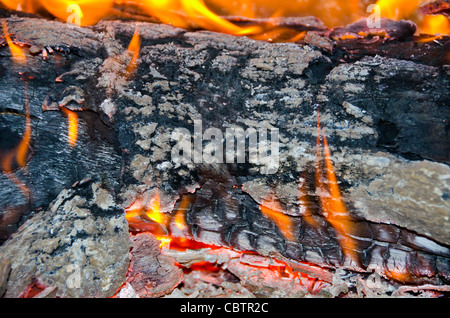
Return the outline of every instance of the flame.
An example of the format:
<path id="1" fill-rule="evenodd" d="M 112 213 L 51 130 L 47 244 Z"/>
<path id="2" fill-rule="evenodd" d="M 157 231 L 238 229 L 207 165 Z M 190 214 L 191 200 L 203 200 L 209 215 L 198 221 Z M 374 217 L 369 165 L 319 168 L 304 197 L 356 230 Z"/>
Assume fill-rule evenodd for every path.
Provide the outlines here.
<path id="1" fill-rule="evenodd" d="M 258 206 L 262 213 L 273 221 L 286 239 L 290 241 L 295 241 L 295 232 L 293 223 L 290 217 L 282 212 L 281 206 L 279 202 L 275 201 L 264 200 L 264 202 Z M 272 206 L 273 208 L 268 207 Z"/>
<path id="2" fill-rule="evenodd" d="M 320 199 L 323 214 L 328 221 L 333 227 L 337 233 L 339 242 L 344 254 L 345 255 L 357 264 L 359 263 L 357 255 L 355 252 L 357 246 L 355 241 L 349 236 L 355 232 L 354 224 L 342 198 L 333 166 L 327 140 L 325 133 L 323 133 L 323 143 L 325 159 L 325 165 L 326 175 L 323 173 L 320 161 L 320 138 L 321 134 L 320 123 L 320 115 L 318 115 L 316 149 L 316 191 Z"/>
<path id="3" fill-rule="evenodd" d="M 18 167 L 22 168 L 26 166 L 27 158 L 29 153 L 29 149 L 31 140 L 31 121 L 29 105 L 28 90 L 28 81 L 32 78 L 28 73 L 23 73 L 21 78 L 25 83 L 25 114 L 26 120 L 24 133 L 18 146 L 13 149 L 4 155 L 0 153 L 1 157 L 3 157 L 1 164 L 1 169 L 3 173 L 7 176 L 9 180 L 13 182 L 20 191 L 29 199 L 31 198 L 31 192 L 28 186 L 22 182 L 19 178 L 17 178 L 13 172 L 13 161 L 15 157 Z"/>
<path id="4" fill-rule="evenodd" d="M 138 31 L 137 27 L 127 49 L 131 56 L 131 59 L 127 67 L 126 71 L 127 77 L 130 77 L 135 71 L 137 69 L 140 50 L 140 37 Z"/>
<path id="5" fill-rule="evenodd" d="M 73 24 L 81 26 L 86 26 L 95 24 L 103 17 L 107 16 L 113 4 L 114 0 L 40 0 L 40 4 L 49 12 L 61 20 Z"/>
<path id="6" fill-rule="evenodd" d="M 450 34 L 450 20 L 446 17 L 442 15 L 436 15 L 432 16 L 425 16 L 420 26 L 420 29 L 422 33 L 429 34 Z"/>
<path id="7" fill-rule="evenodd" d="M 29 107 L 28 94 L 28 83 L 26 78 L 25 80 L 25 114 L 26 120 L 24 133 L 18 146 L 5 155 L 2 161 L 2 171 L 8 173 L 12 172 L 12 164 L 14 157 L 19 167 L 25 167 L 29 151 L 29 148 L 31 140 L 31 120 Z"/>
<path id="8" fill-rule="evenodd" d="M 379 7 L 381 16 L 387 18 L 395 20 L 406 18 L 412 15 L 417 9 L 421 3 L 421 0 L 380 0 L 376 3 Z"/>
<path id="9" fill-rule="evenodd" d="M 174 218 L 175 226 L 180 230 L 184 232 L 188 229 L 188 227 L 185 220 L 186 220 L 186 215 L 189 205 L 189 200 L 188 196 L 184 196 L 181 200 L 181 201 L 180 205 L 175 214 Z"/>
<path id="10" fill-rule="evenodd" d="M 61 109 L 68 118 L 68 142 L 71 147 L 73 147 L 76 145 L 78 134 L 78 117 L 77 113 L 68 109 L 64 107 L 61 107 Z"/>
<path id="11" fill-rule="evenodd" d="M 159 247 L 167 247 L 170 245 L 171 239 L 167 234 L 167 227 L 170 221 L 170 215 L 160 211 L 160 197 L 159 192 L 157 189 L 152 198 L 150 198 L 149 202 L 144 202 L 144 200 L 140 199 L 135 200 L 129 207 L 125 209 L 126 214 L 126 218 L 129 224 L 137 224 L 138 226 L 142 223 L 144 223 L 143 229 L 146 231 L 154 232 L 155 237 L 161 242 Z M 143 215 L 152 221 L 163 227 L 163 231 L 158 230 L 153 226 L 145 227 L 145 219 L 142 218 Z M 157 233 L 159 231 L 164 233 Z"/>
<path id="12" fill-rule="evenodd" d="M 14 61 L 19 63 L 22 64 L 26 63 L 26 59 L 25 52 L 17 45 L 12 42 L 9 32 L 8 31 L 7 24 L 3 19 L 2 23 L 4 36 L 8 46 L 10 50 Z"/>
<path id="13" fill-rule="evenodd" d="M 222 32 L 237 35 L 243 35 L 255 33 L 259 32 L 259 27 L 250 27 L 242 28 L 230 22 L 219 16 L 208 8 L 203 0 L 143 0 L 143 8 L 150 14 L 156 17 L 165 23 L 184 28 L 201 27 L 209 30 Z"/>
<path id="14" fill-rule="evenodd" d="M 303 38 L 301 34 L 288 29 L 275 26 L 248 25 L 243 27 L 229 21 L 226 17 L 240 17 L 252 19 L 280 17 L 314 16 L 320 19 L 329 27 L 342 26 L 356 21 L 366 15 L 367 1 L 359 0 L 329 0 L 325 1 L 309 0 L 294 1 L 290 0 L 238 0 L 234 1 L 224 0 L 89 0 L 0 0 L 9 9 L 36 13 L 43 8 L 59 19 L 68 23 L 83 26 L 93 25 L 103 18 L 115 13 L 114 5 L 125 6 L 132 6 L 158 19 L 164 23 L 183 28 L 200 28 L 237 35 L 246 35 L 259 40 L 297 41 Z M 375 2 L 380 9 L 381 16 L 395 20 L 404 19 L 412 19 L 419 27 L 420 32 L 448 34 L 448 19 L 442 15 L 438 18 L 432 17 L 421 17 L 418 12 L 418 8 L 426 1 L 423 0 L 379 0 Z"/>

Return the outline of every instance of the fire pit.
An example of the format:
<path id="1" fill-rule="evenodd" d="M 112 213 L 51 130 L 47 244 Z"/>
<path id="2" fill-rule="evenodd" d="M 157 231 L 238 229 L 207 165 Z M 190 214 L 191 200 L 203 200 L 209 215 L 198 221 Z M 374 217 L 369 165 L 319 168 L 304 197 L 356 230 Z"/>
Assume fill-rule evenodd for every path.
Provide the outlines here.
<path id="1" fill-rule="evenodd" d="M 0 166 L 0 297 L 284 297 L 446 297 L 450 290 L 449 114 L 450 52 L 448 1 L 327 1 L 279 2 L 263 1 L 104 1 L 97 2 L 35 1 L 2 1 L 0 50 Z"/>

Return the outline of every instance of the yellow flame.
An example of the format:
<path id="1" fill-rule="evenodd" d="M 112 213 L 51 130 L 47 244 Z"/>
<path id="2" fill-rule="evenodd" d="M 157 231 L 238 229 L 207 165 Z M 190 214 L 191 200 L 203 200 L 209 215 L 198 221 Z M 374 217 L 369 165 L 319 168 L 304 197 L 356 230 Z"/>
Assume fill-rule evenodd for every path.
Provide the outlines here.
<path id="1" fill-rule="evenodd" d="M 149 205 L 146 208 L 145 214 L 152 220 L 157 223 L 164 225 L 166 225 L 170 218 L 168 214 L 161 212 L 160 207 L 160 195 L 158 190 L 157 190 Z"/>
<path id="2" fill-rule="evenodd" d="M 77 113 L 66 108 L 62 107 L 61 110 L 65 113 L 68 118 L 68 142 L 71 147 L 74 147 L 76 144 L 78 136 L 78 117 Z"/>
<path id="3" fill-rule="evenodd" d="M 95 24 L 103 17 L 107 16 L 115 0 L 44 0 L 40 0 L 40 2 L 45 9 L 59 19 L 66 22 L 82 26 L 87 26 Z"/>
<path id="4" fill-rule="evenodd" d="M 226 0 L 88 0 L 0 0 L 7 7 L 14 10 L 18 9 L 34 13 L 43 8 L 61 20 L 66 22 L 83 26 L 93 25 L 102 18 L 109 16 L 115 4 L 123 6 L 131 5 L 168 24 L 184 28 L 202 28 L 237 35 L 247 35 L 262 40 L 271 40 L 294 41 L 303 38 L 299 35 L 290 35 L 294 31 L 276 26 L 269 28 L 255 25 L 242 27 L 233 23 L 222 17 L 227 16 L 254 18 L 266 18 L 284 16 L 314 16 L 320 19 L 329 27 L 341 26 L 354 22 L 362 17 L 367 16 L 366 8 L 368 3 L 361 0 L 329 0 L 325 1 L 309 0 L 294 1 L 290 0 L 236 0 L 232 1 Z M 412 19 L 421 29 L 422 19 L 418 11 L 419 6 L 423 4 L 425 0 L 379 0 L 375 3 L 380 7 L 381 16 L 395 20 L 404 19 Z M 450 32 L 440 28 L 429 31 L 425 23 L 422 32 L 426 32 L 446 34 Z M 446 17 L 441 16 L 441 22 Z"/>
<path id="5" fill-rule="evenodd" d="M 425 16 L 423 19 L 422 23 L 420 25 L 420 30 L 422 33 L 429 34 L 449 34 L 450 32 L 450 19 L 442 15 L 433 15 L 431 16 Z"/>
<path id="6" fill-rule="evenodd" d="M 181 201 L 180 205 L 174 217 L 174 221 L 177 228 L 182 231 L 187 231 L 188 227 L 185 220 L 186 220 L 186 216 L 187 210 L 189 206 L 189 198 L 186 196 L 184 196 Z"/>
<path id="7" fill-rule="evenodd" d="M 408 17 L 412 15 L 417 9 L 421 3 L 421 0 L 380 0 L 376 3 L 380 8 L 381 16 L 387 18 L 395 20 L 403 19 Z"/>
<path id="8" fill-rule="evenodd" d="M 7 24 L 5 20 L 2 21 L 3 28 L 3 32 L 8 46 L 11 52 L 11 54 L 14 60 L 15 61 L 19 63 L 23 64 L 26 62 L 26 58 L 25 53 L 18 45 L 14 44 L 12 40 L 8 31 Z"/>

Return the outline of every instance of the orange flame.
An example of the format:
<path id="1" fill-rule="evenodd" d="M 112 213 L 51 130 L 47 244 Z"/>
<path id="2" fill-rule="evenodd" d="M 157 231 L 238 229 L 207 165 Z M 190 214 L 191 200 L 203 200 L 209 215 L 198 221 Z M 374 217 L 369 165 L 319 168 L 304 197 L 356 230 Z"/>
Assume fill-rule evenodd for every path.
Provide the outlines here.
<path id="1" fill-rule="evenodd" d="M 282 212 L 281 206 L 278 201 L 274 201 L 264 200 L 266 201 L 259 205 L 261 212 L 273 221 L 286 239 L 290 241 L 295 241 L 295 232 L 293 223 L 290 217 Z M 269 206 L 273 206 L 273 208 L 267 207 Z"/>
<path id="2" fill-rule="evenodd" d="M 442 15 L 436 15 L 434 16 L 425 16 L 422 21 L 420 25 L 420 29 L 422 33 L 429 34 L 450 34 L 450 20 L 446 17 Z"/>
<path id="3" fill-rule="evenodd" d="M 78 136 L 78 117 L 77 113 L 68 109 L 64 107 L 61 107 L 61 109 L 68 118 L 68 142 L 71 147 L 74 147 L 76 144 Z"/>
<path id="4" fill-rule="evenodd" d="M 132 6 L 141 10 L 167 24 L 184 28 L 200 28 L 237 35 L 247 35 L 260 40 L 282 40 L 295 41 L 302 38 L 301 34 L 291 35 L 292 31 L 275 25 L 270 29 L 256 25 L 242 27 L 230 22 L 224 16 L 255 18 L 314 16 L 320 19 L 329 27 L 341 26 L 354 22 L 367 14 L 366 9 L 368 1 L 356 0 L 329 0 L 325 1 L 309 0 L 296 1 L 288 0 L 239 0 L 233 1 L 223 0 L 83 0 L 0 0 L 4 5 L 13 10 L 21 10 L 35 13 L 43 8 L 61 20 L 71 24 L 83 26 L 93 25 L 101 19 L 110 15 L 114 12 L 113 8 L 115 4 L 123 6 Z M 447 34 L 449 33 L 447 26 L 448 19 L 442 16 L 438 19 L 442 20 L 430 30 L 429 17 L 423 18 L 418 14 L 418 8 L 423 4 L 425 0 L 379 0 L 375 2 L 380 8 L 381 16 L 395 20 L 402 19 L 412 19 L 419 27 L 420 32 Z M 289 36 L 284 33 L 288 32 Z"/>
<path id="5" fill-rule="evenodd" d="M 244 35 L 258 32 L 259 28 L 252 27 L 242 28 L 220 17 L 206 6 L 203 0 L 143 0 L 143 8 L 150 14 L 158 18 L 165 23 L 173 25 L 177 27 L 189 28 L 194 27 L 201 27 L 209 30 L 216 31 L 237 35 Z"/>
<path id="6" fill-rule="evenodd" d="M 14 61 L 23 64 L 26 62 L 26 59 L 25 52 L 17 45 L 12 42 L 9 32 L 8 31 L 7 24 L 4 20 L 2 21 L 3 31 L 4 35 Z"/>
<path id="7" fill-rule="evenodd" d="M 144 214 L 148 218 L 154 222 L 161 225 L 166 230 L 170 220 L 170 215 L 160 211 L 160 197 L 158 189 L 150 200 L 150 202 L 144 202 L 143 200 L 139 199 L 132 203 L 129 207 L 125 209 L 126 214 L 126 218 L 129 223 L 140 223 L 144 220 L 140 217 Z M 166 235 L 154 233 L 156 238 L 161 242 L 159 247 L 168 247 L 172 239 Z M 150 229 L 154 229 L 151 226 Z"/>
<path id="8" fill-rule="evenodd" d="M 320 158 L 320 137 L 321 133 L 320 124 L 320 116 L 319 114 L 317 125 L 316 165 L 316 190 L 320 199 L 323 214 L 328 221 L 334 228 L 338 235 L 338 239 L 344 254 L 358 265 L 358 258 L 355 252 L 356 248 L 356 242 L 349 236 L 355 232 L 354 224 L 342 198 L 332 163 L 326 135 L 323 132 L 323 139 L 325 159 L 325 163 L 326 175 L 323 174 L 319 158 Z"/>
<path id="9" fill-rule="evenodd" d="M 1 157 L 3 157 L 1 164 L 1 170 L 19 189 L 29 200 L 31 197 L 31 193 L 29 188 L 18 178 L 14 175 L 13 170 L 13 161 L 15 157 L 18 167 L 22 168 L 26 166 L 27 158 L 29 153 L 29 149 L 31 140 L 31 121 L 29 105 L 28 90 L 28 80 L 32 78 L 27 74 L 22 74 L 23 78 L 22 78 L 25 82 L 25 113 L 26 120 L 24 133 L 18 146 L 13 149 L 4 155 L 0 153 Z"/>
<path id="10" fill-rule="evenodd" d="M 131 59 L 127 67 L 126 71 L 127 77 L 131 76 L 135 71 L 138 65 L 138 62 L 140 50 L 140 37 L 137 28 L 136 29 L 128 47 L 127 50 L 131 55 Z"/>
<path id="11" fill-rule="evenodd" d="M 28 83 L 25 79 L 25 113 L 26 120 L 24 133 L 18 146 L 5 155 L 2 161 L 2 171 L 8 173 L 12 172 L 12 164 L 14 157 L 19 167 L 24 167 L 28 156 L 31 139 L 31 122 L 29 106 L 28 95 Z"/>
<path id="12" fill-rule="evenodd" d="M 387 18 L 395 20 L 406 18 L 412 15 L 417 9 L 421 3 L 421 0 L 380 0 L 376 3 L 379 7 L 381 16 Z"/>
<path id="13" fill-rule="evenodd" d="M 182 231 L 187 231 L 188 227 L 185 220 L 186 220 L 186 215 L 189 205 L 189 198 L 185 195 L 181 200 L 181 201 L 180 205 L 175 214 L 174 219 L 175 225 L 178 229 Z"/>
<path id="14" fill-rule="evenodd" d="M 95 24 L 103 17 L 107 16 L 113 4 L 113 0 L 40 0 L 40 4 L 49 12 L 59 19 L 68 23 L 80 26 L 86 26 Z"/>

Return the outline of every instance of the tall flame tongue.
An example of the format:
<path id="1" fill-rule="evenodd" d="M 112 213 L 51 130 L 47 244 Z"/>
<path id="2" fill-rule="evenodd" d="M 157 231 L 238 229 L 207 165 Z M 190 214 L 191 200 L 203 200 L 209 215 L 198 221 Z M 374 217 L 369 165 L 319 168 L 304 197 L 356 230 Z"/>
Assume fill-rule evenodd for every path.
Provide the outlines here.
<path id="1" fill-rule="evenodd" d="M 316 186 L 316 191 L 320 199 L 323 214 L 328 221 L 333 227 L 337 233 L 338 239 L 344 254 L 356 264 L 360 264 L 356 252 L 356 243 L 350 236 L 355 232 L 354 223 L 351 218 L 342 199 L 336 176 L 334 172 L 327 140 L 325 133 L 323 133 L 323 137 L 324 157 L 326 174 L 324 175 L 321 165 L 320 158 L 320 139 L 321 135 L 320 118 L 320 114 L 318 115 L 317 130 L 316 161 L 316 176 L 315 180 Z"/>

